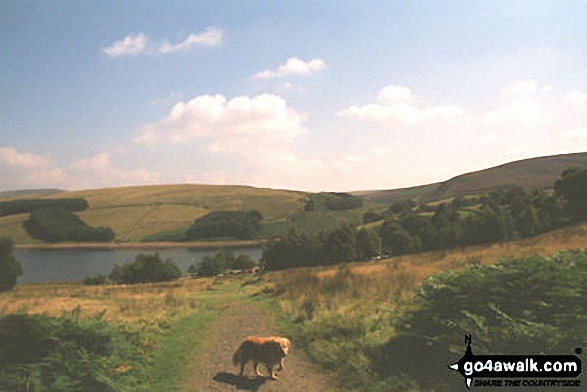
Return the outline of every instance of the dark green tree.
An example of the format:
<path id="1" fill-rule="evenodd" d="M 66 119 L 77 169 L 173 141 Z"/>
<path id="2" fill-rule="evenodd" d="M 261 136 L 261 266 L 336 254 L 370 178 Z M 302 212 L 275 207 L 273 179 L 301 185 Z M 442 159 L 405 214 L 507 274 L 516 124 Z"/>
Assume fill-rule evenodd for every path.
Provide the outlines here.
<path id="1" fill-rule="evenodd" d="M 236 270 L 245 270 L 253 268 L 258 264 L 252 259 L 248 256 L 244 254 L 241 254 L 231 263 L 230 268 Z"/>
<path id="2" fill-rule="evenodd" d="M 463 224 L 464 230 L 464 242 L 468 245 L 472 245 L 501 242 L 511 240 L 516 236 L 515 223 L 508 209 L 493 200 L 486 200 L 481 209 L 478 213 L 467 218 Z"/>
<path id="3" fill-rule="evenodd" d="M 197 274 L 200 276 L 215 276 L 220 274 L 224 271 L 226 267 L 222 258 L 210 256 L 205 256 L 197 268 Z"/>
<path id="4" fill-rule="evenodd" d="M 109 276 L 113 282 L 121 284 L 127 284 L 146 283 L 170 281 L 178 279 L 181 275 L 181 272 L 175 263 L 169 259 L 162 261 L 158 253 L 152 255 L 142 254 L 137 255 L 134 262 L 129 263 L 122 265 L 116 264 Z"/>
<path id="5" fill-rule="evenodd" d="M 342 227 L 334 231 L 327 236 L 324 245 L 324 253 L 329 262 L 334 263 L 352 261 L 357 259 L 357 254 L 356 229 L 349 225 L 343 225 Z"/>
<path id="6" fill-rule="evenodd" d="M 420 252 L 422 249 L 422 243 L 419 237 L 413 236 L 398 223 L 392 219 L 387 219 L 380 229 L 380 234 L 383 247 L 387 253 L 395 255 L 402 255 Z"/>
<path id="7" fill-rule="evenodd" d="M 560 198 L 549 195 L 545 190 L 535 190 L 532 195 L 532 204 L 536 209 L 538 215 L 539 225 L 539 232 L 545 232 L 568 225 L 571 219 L 565 211 L 563 202 Z"/>
<path id="8" fill-rule="evenodd" d="M 356 247 L 357 259 L 362 260 L 367 260 L 377 256 L 381 255 L 382 249 L 382 244 L 381 240 L 379 236 L 375 231 L 371 230 L 361 229 L 356 234 Z"/>
<path id="9" fill-rule="evenodd" d="M 193 240 L 211 238 L 230 237 L 240 239 L 249 239 L 256 238 L 261 228 L 261 223 L 263 216 L 257 211 L 215 211 L 197 219 L 187 232 L 188 239 Z"/>
<path id="10" fill-rule="evenodd" d="M 563 198 L 566 201 L 565 208 L 568 213 L 574 220 L 579 221 L 587 219 L 587 168 L 583 167 L 573 167 L 564 171 L 560 179 L 556 181 L 554 186 L 556 195 Z"/>
<path id="11" fill-rule="evenodd" d="M 399 220 L 401 227 L 409 233 L 413 237 L 415 241 L 422 244 L 422 250 L 428 250 L 430 247 L 430 242 L 434 229 L 429 218 L 422 216 L 410 211 L 402 215 Z"/>
<path id="12" fill-rule="evenodd" d="M 6 237 L 2 237 L 0 240 L 0 292 L 12 289 L 16 284 L 18 276 L 22 275 L 22 268 L 20 263 L 12 256 L 13 245 L 12 240 Z"/>
<path id="13" fill-rule="evenodd" d="M 79 241 L 98 241 L 107 242 L 114 239 L 115 234 L 109 227 L 90 227 L 80 218 L 69 210 L 59 207 L 52 207 L 35 210 L 31 213 L 29 219 L 22 224 L 31 237 L 50 242 Z"/>
<path id="14" fill-rule="evenodd" d="M 378 213 L 372 211 L 368 211 L 363 214 L 363 223 L 367 224 L 370 223 L 379 221 L 384 219 L 384 216 Z"/>
<path id="15" fill-rule="evenodd" d="M 397 201 L 391 204 L 391 205 L 388 210 L 389 213 L 397 215 L 403 213 L 411 212 L 415 206 L 415 202 L 411 200 L 404 200 L 400 201 Z"/>
<path id="16" fill-rule="evenodd" d="M 321 236 L 314 236 L 299 233 L 295 228 L 292 228 L 285 237 L 278 241 L 272 241 L 268 243 L 263 251 L 261 263 L 271 270 L 280 270 L 290 268 L 324 264 L 328 260 L 325 256 L 324 247 L 324 243 L 325 239 Z"/>

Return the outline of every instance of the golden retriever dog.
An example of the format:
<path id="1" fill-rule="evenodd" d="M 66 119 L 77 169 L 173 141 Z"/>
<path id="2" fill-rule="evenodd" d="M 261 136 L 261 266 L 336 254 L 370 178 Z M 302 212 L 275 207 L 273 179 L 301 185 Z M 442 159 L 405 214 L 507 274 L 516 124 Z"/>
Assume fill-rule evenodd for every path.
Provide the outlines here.
<path id="1" fill-rule="evenodd" d="M 277 365 L 276 371 L 280 371 L 284 369 L 284 360 L 291 346 L 289 339 L 281 337 L 266 337 L 248 336 L 241 344 L 233 356 L 233 364 L 240 367 L 240 372 L 239 376 L 243 375 L 245 365 L 249 362 L 253 362 L 255 371 L 258 376 L 262 376 L 258 368 L 260 363 L 265 364 L 272 380 L 278 378 L 273 367 Z"/>

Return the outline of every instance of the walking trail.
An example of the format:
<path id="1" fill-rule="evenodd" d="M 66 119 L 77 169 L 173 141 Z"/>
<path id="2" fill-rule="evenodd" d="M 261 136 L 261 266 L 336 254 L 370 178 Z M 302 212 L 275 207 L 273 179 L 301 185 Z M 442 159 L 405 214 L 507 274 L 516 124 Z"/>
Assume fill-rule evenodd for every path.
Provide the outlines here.
<path id="1" fill-rule="evenodd" d="M 221 315 L 209 326 L 205 347 L 190 363 L 185 370 L 188 377 L 181 390 L 188 392 L 213 391 L 248 391 L 271 392 L 277 391 L 298 392 L 333 392 L 337 390 L 335 381 L 320 370 L 306 358 L 301 350 L 296 350 L 295 341 L 291 341 L 293 346 L 285 361 L 285 369 L 278 373 L 278 380 L 272 380 L 267 377 L 267 369 L 263 366 L 259 366 L 264 377 L 257 377 L 252 368 L 252 363 L 246 366 L 244 376 L 238 377 L 239 369 L 232 364 L 232 356 L 244 338 L 251 335 L 268 336 L 280 335 L 272 321 L 270 313 L 253 304 L 239 301 L 223 306 Z"/>

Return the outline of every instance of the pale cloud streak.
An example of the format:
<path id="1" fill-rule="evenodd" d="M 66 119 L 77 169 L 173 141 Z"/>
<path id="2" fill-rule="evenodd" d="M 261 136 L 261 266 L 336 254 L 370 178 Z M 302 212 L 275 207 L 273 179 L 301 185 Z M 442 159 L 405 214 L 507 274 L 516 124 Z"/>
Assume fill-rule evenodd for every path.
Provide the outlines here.
<path id="1" fill-rule="evenodd" d="M 198 34 L 191 34 L 182 41 L 176 44 L 172 44 L 166 41 L 158 42 L 150 40 L 143 32 L 137 35 L 131 34 L 107 47 L 102 49 L 105 54 L 112 58 L 124 56 L 136 56 L 140 54 L 157 55 L 161 55 L 188 50 L 194 47 L 201 46 L 216 46 L 222 43 L 223 37 L 223 33 L 221 29 L 211 27 Z"/>
<path id="2" fill-rule="evenodd" d="M 152 184 L 163 180 L 163 176 L 159 172 L 142 169 L 126 170 L 121 169 L 111 163 L 111 154 L 107 152 L 102 152 L 92 157 L 75 161 L 68 166 L 68 171 L 75 180 L 75 184 L 76 188 L 94 188 L 114 186 L 122 186 Z"/>
<path id="3" fill-rule="evenodd" d="M 354 105 L 338 112 L 337 117 L 348 117 L 378 123 L 405 125 L 416 125 L 430 121 L 439 121 L 453 123 L 457 123 L 460 119 L 466 115 L 466 110 L 456 105 L 447 105 L 431 106 L 421 102 L 421 99 L 413 95 L 410 89 L 402 86 L 389 85 L 381 89 L 377 95 L 377 99 L 375 103 L 360 106 Z"/>
<path id="4" fill-rule="evenodd" d="M 146 184 L 162 181 L 163 177 L 159 172 L 142 169 L 124 170 L 111 163 L 111 154 L 104 152 L 89 158 L 81 159 L 62 167 L 52 157 L 28 152 L 22 152 L 13 147 L 0 146 L 0 170 L 3 176 L 3 189 L 12 189 L 56 188 L 65 190 Z"/>
<path id="5" fill-rule="evenodd" d="M 260 80 L 281 78 L 292 75 L 299 75 L 308 76 L 313 73 L 321 71 L 326 68 L 326 63 L 321 59 L 314 59 L 307 62 L 296 57 L 289 58 L 285 64 L 281 65 L 275 70 L 268 69 L 257 73 L 251 78 Z"/>

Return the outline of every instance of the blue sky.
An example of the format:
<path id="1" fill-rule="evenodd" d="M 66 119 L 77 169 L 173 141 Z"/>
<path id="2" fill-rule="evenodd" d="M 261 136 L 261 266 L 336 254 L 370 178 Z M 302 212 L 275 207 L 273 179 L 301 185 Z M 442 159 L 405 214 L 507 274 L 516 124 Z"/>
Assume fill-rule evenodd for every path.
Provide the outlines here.
<path id="1" fill-rule="evenodd" d="M 456 175 L 530 157 L 587 151 L 587 1 L 290 1 L 114 1 L 86 2 L 62 0 L 42 1 L 0 2 L 0 190 L 39 188 L 82 189 L 132 185 L 178 183 L 234 184 L 316 191 L 398 188 L 442 181 Z"/>

